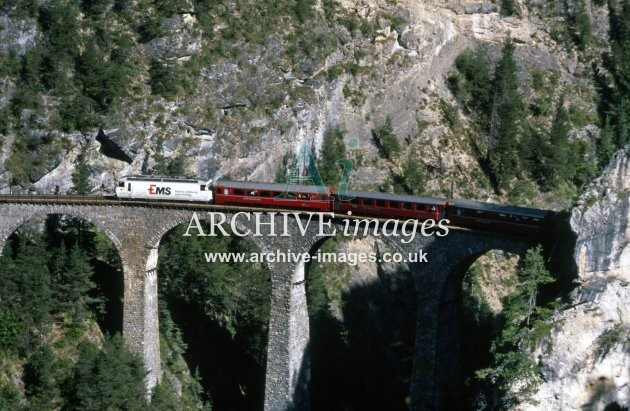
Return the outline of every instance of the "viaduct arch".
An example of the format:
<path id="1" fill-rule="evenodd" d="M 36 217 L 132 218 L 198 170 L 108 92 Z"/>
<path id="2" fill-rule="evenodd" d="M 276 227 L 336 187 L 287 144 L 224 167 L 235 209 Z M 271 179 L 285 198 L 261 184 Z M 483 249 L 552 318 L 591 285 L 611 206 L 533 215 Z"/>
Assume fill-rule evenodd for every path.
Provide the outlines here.
<path id="1" fill-rule="evenodd" d="M 177 225 L 190 223 L 193 212 L 197 212 L 200 219 L 205 219 L 208 208 L 197 206 L 136 205 L 118 201 L 96 201 L 89 203 L 76 203 L 60 198 L 56 201 L 42 202 L 0 202 L 0 251 L 10 235 L 27 221 L 53 214 L 61 214 L 80 218 L 90 222 L 103 231 L 115 246 L 121 258 L 124 280 L 123 335 L 130 348 L 141 355 L 148 370 L 147 387 L 151 390 L 161 378 L 157 293 L 157 265 L 158 249 L 162 236 Z M 436 359 L 440 302 L 450 274 L 463 262 L 493 249 L 520 254 L 531 245 L 527 239 L 505 235 L 464 230 L 452 230 L 446 237 L 423 237 L 419 235 L 408 244 L 403 244 L 394 237 L 382 237 L 388 245 L 403 253 L 415 252 L 421 249 L 428 254 L 428 263 L 415 263 L 410 266 L 417 294 L 418 310 L 416 323 L 414 364 L 410 390 L 414 410 L 438 409 L 442 398 L 434 394 L 436 385 L 445 378 Z M 268 262 L 272 285 L 264 410 L 309 409 L 309 322 L 305 286 L 305 266 L 303 262 Z M 293 220 L 288 229 L 290 236 L 268 236 L 270 226 L 262 226 L 260 237 L 250 237 L 263 253 L 279 250 L 290 250 L 295 253 L 308 253 L 317 248 L 334 229 L 343 230 L 343 224 L 335 221 L 320 234 L 317 224 L 308 225 L 304 236 Z M 252 222 L 240 221 L 239 230 L 254 229 Z M 278 215 L 274 217 L 277 228 L 282 226 L 282 217 Z M 228 211 L 226 215 L 228 219 L 236 212 Z"/>

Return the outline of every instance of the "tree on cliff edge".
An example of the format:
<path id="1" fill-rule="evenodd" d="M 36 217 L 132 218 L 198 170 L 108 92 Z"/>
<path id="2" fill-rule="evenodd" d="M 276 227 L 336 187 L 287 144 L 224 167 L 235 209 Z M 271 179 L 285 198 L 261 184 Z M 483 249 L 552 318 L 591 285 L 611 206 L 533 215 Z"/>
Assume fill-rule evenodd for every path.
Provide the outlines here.
<path id="1" fill-rule="evenodd" d="M 85 195 L 89 194 L 93 191 L 93 187 L 90 181 L 90 170 L 86 159 L 87 147 L 85 144 L 77 158 L 74 172 L 72 174 L 72 182 L 73 184 L 69 192 L 73 194 Z"/>
<path id="2" fill-rule="evenodd" d="M 531 353 L 535 348 L 550 332 L 552 326 L 547 322 L 552 310 L 537 305 L 537 298 L 540 286 L 555 281 L 546 268 L 541 245 L 529 249 L 519 265 L 514 291 L 504 298 L 502 316 L 504 325 L 497 339 L 493 342 L 490 350 L 493 360 L 491 367 L 476 371 L 477 378 L 488 380 L 489 385 L 496 387 L 501 391 L 504 406 L 510 408 L 535 390 L 541 381 L 540 370 L 536 360 Z"/>
<path id="3" fill-rule="evenodd" d="M 494 94 L 492 110 L 490 119 L 489 136 L 493 148 L 489 153 L 489 160 L 500 189 L 507 189 L 518 170 L 518 137 L 521 132 L 521 126 L 524 107 L 521 95 L 518 91 L 517 66 L 514 56 L 515 44 L 509 36 L 504 43 L 502 57 L 497 66 L 493 82 Z"/>

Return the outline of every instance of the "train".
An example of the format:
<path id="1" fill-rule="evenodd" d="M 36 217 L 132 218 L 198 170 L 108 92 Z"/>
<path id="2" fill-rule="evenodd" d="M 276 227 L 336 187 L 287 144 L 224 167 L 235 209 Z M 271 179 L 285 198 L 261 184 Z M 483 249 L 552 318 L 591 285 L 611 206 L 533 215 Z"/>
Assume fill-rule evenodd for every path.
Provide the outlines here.
<path id="1" fill-rule="evenodd" d="M 161 176 L 127 176 L 118 179 L 115 194 L 120 199 L 165 200 L 212 203 L 219 205 L 261 207 L 319 212 L 333 212 L 348 215 L 382 218 L 433 220 L 449 219 L 451 226 L 480 230 L 508 232 L 520 235 L 532 235 L 541 233 L 552 215 L 550 211 L 467 200 L 436 197 L 429 197 L 351 190 L 341 193 L 334 187 L 323 188 L 312 185 L 291 184 L 287 191 L 286 184 L 243 181 L 219 180 L 215 181 Z"/>

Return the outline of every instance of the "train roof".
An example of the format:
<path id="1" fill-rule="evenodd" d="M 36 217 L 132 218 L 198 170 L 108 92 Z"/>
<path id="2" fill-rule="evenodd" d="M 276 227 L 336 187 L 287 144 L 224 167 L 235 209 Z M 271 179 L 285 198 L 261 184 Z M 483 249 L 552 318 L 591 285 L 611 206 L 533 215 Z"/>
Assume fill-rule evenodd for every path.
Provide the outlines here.
<path id="1" fill-rule="evenodd" d="M 147 175 L 131 176 L 125 176 L 118 179 L 118 180 L 129 181 L 156 181 L 163 182 L 196 183 L 194 184 L 203 183 L 207 182 L 203 180 L 187 178 L 183 177 L 163 176 Z"/>
<path id="2" fill-rule="evenodd" d="M 215 182 L 215 186 L 245 189 L 267 190 L 272 191 L 284 191 L 286 183 L 272 183 L 248 181 L 219 180 Z M 319 193 L 316 185 L 291 184 L 288 191 L 291 192 L 314 193 Z"/>
<path id="3" fill-rule="evenodd" d="M 497 204 L 484 202 L 480 202 L 472 200 L 456 199 L 452 199 L 447 202 L 452 206 L 470 209 L 497 212 L 509 214 L 515 214 L 535 218 L 543 218 L 551 211 L 538 209 L 514 206 Z"/>
<path id="4" fill-rule="evenodd" d="M 384 200 L 424 204 L 439 205 L 443 206 L 446 202 L 446 198 L 432 197 L 426 197 L 407 195 L 388 193 L 353 190 L 346 190 L 346 196 L 365 198 L 379 200 Z M 335 189 L 334 194 L 338 195 L 339 193 Z"/>

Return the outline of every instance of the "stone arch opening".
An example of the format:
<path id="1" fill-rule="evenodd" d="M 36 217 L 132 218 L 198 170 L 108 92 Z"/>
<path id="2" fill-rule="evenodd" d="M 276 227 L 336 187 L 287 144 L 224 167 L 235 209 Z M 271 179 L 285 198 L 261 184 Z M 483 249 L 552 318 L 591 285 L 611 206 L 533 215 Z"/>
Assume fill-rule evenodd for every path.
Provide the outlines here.
<path id="1" fill-rule="evenodd" d="M 214 237 L 196 236 L 197 232 L 187 237 L 183 236 L 191 219 L 188 212 L 185 220 L 173 222 L 174 227 L 169 227 L 162 238 L 155 241 L 158 248 L 157 269 L 158 297 L 163 380 L 176 387 L 185 395 L 195 384 L 190 376 L 186 377 L 187 369 L 192 375 L 196 374 L 203 389 L 201 400 L 209 401 L 218 409 L 262 409 L 265 395 L 265 376 L 271 295 L 271 277 L 269 268 L 262 262 L 221 262 L 218 256 L 216 262 L 208 262 L 206 254 L 217 256 L 221 253 L 242 253 L 247 256 L 251 253 L 259 253 L 261 249 L 250 239 L 232 235 L 228 237 Z"/>
<path id="2" fill-rule="evenodd" d="M 502 298 L 513 291 L 517 265 L 520 258 L 519 254 L 494 249 L 486 251 L 478 251 L 461 260 L 448 275 L 442 289 L 437 308 L 437 331 L 435 357 L 434 393 L 437 404 L 446 409 L 477 409 L 476 406 L 491 405 L 496 392 L 475 378 L 475 371 L 491 365 L 492 357 L 489 350 L 492 342 L 498 335 L 501 329 Z"/>
<path id="3" fill-rule="evenodd" d="M 382 262 L 384 254 L 399 251 L 375 237 L 348 238 L 340 235 L 319 240 L 311 249 L 311 255 L 319 254 L 320 261 L 311 261 L 307 266 L 306 284 L 310 327 L 311 383 L 311 407 L 313 411 L 335 409 L 376 409 L 405 410 L 409 408 L 410 392 L 417 311 L 417 295 L 412 276 L 407 266 Z M 324 252 L 331 256 L 347 256 L 343 262 L 321 262 Z M 368 256 L 372 253 L 376 261 L 360 263 L 355 260 L 361 252 Z"/>
<path id="4" fill-rule="evenodd" d="M 74 292 L 76 290 L 66 290 L 69 282 L 94 281 L 93 287 L 85 284 L 72 286 L 86 291 L 85 300 L 100 300 L 100 302 L 90 304 L 90 309 L 94 314 L 94 319 L 98 325 L 102 334 L 113 334 L 122 332 L 123 324 L 123 280 L 121 259 L 115 242 L 116 238 L 108 229 L 96 224 L 81 214 L 62 212 L 64 213 L 34 213 L 16 221 L 7 228 L 8 237 L 0 239 L 0 254 L 6 257 L 15 254 L 20 242 L 30 236 L 30 242 L 38 242 L 43 248 L 42 262 L 46 259 L 53 304 L 62 297 L 54 294 Z M 68 270 L 79 270 L 76 264 L 87 264 L 86 270 L 90 271 L 85 278 L 68 277 Z M 78 249 L 80 253 L 74 254 L 74 248 Z M 83 299 L 79 292 L 77 299 Z M 79 263 L 74 259 L 80 259 Z"/>

